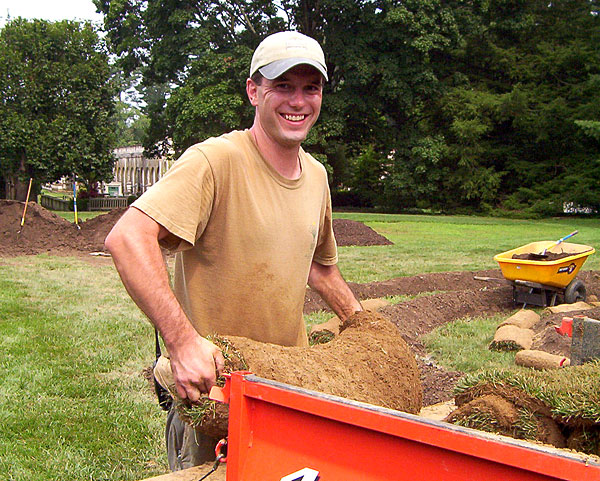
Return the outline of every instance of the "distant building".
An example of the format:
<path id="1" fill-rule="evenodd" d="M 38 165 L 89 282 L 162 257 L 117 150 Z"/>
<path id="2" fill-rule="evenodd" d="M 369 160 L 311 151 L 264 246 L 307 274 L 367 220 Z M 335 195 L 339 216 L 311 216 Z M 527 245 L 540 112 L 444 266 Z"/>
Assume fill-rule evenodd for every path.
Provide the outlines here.
<path id="1" fill-rule="evenodd" d="M 573 202 L 563 202 L 563 212 L 573 214 L 594 214 L 598 213 L 597 209 L 587 206 L 582 206 Z"/>
<path id="2" fill-rule="evenodd" d="M 135 146 L 116 148 L 113 152 L 117 158 L 113 168 L 114 177 L 112 182 L 105 184 L 104 189 L 105 193 L 112 196 L 120 196 L 139 195 L 143 193 L 163 176 L 173 163 L 173 160 L 165 158 L 155 159 L 148 159 L 143 156 L 143 147 L 139 145 Z"/>

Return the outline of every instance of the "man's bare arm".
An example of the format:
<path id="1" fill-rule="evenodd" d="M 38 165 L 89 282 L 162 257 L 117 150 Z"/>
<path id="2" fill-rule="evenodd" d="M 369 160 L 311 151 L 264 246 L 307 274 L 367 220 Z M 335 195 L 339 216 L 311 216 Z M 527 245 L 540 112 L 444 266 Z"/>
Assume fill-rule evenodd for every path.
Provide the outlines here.
<path id="1" fill-rule="evenodd" d="M 317 291 L 325 301 L 342 321 L 349 317 L 357 311 L 362 311 L 363 308 L 350 289 L 336 265 L 326 266 L 313 261 L 310 269 L 308 281 L 309 286 Z"/>
<path id="2" fill-rule="evenodd" d="M 131 207 L 120 219 L 106 238 L 105 245 L 111 254 L 118 272 L 128 292 L 136 304 L 147 316 L 159 331 L 171 358 L 171 366 L 180 398 L 198 401 L 201 392 L 208 392 L 216 380 L 215 368 L 220 372 L 224 365 L 224 360 L 220 351 L 214 344 L 199 335 L 190 322 L 171 289 L 165 263 L 158 242 L 170 234 L 166 229 L 138 209 Z"/>

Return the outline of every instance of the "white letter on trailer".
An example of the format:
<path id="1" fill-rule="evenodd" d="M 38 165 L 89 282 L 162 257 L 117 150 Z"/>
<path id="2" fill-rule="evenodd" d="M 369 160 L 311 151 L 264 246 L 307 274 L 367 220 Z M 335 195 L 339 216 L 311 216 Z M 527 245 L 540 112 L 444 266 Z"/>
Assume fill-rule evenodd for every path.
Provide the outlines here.
<path id="1" fill-rule="evenodd" d="M 317 481 L 319 476 L 319 472 L 315 470 L 308 468 L 304 468 L 289 475 L 282 477 L 280 481 Z"/>

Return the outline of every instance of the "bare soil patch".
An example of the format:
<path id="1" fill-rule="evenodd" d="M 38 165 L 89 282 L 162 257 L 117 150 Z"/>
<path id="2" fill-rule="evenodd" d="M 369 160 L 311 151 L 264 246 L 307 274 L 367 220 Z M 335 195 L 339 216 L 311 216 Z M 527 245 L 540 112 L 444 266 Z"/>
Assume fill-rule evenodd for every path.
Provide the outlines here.
<path id="1" fill-rule="evenodd" d="M 333 228 L 336 239 L 339 246 L 347 246 L 354 245 L 361 246 L 384 245 L 392 245 L 393 243 L 363 223 L 346 219 L 333 219 Z"/>

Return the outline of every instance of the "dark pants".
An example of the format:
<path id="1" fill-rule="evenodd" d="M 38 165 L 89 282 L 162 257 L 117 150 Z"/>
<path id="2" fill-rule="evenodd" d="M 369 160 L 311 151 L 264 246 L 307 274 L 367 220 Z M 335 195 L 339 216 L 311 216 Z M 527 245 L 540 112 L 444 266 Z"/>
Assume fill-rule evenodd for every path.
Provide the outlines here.
<path id="1" fill-rule="evenodd" d="M 167 414 L 166 428 L 165 432 L 168 460 L 171 471 L 177 471 L 210 462 L 215 460 L 216 456 L 214 450 L 218 440 L 208 437 L 180 419 L 179 415 L 176 409 L 172 407 Z"/>

